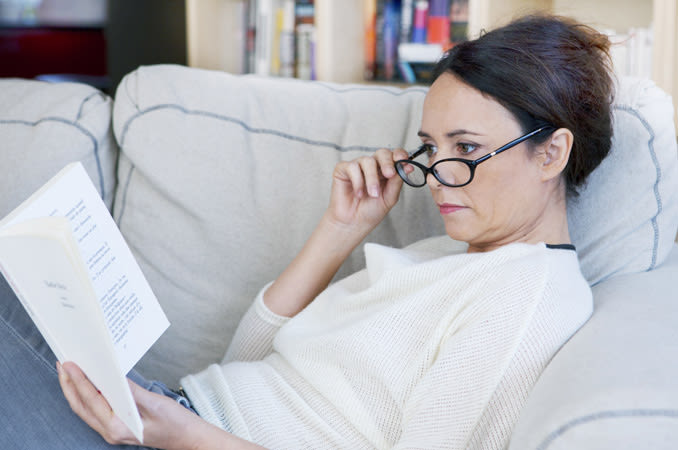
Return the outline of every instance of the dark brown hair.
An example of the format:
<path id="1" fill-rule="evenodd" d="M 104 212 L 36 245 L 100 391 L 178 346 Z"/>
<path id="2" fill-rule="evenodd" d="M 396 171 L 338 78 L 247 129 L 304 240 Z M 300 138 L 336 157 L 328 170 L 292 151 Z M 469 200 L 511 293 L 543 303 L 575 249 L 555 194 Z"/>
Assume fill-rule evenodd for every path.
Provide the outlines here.
<path id="1" fill-rule="evenodd" d="M 529 15 L 516 20 L 507 25 L 483 34 L 477 39 L 458 44 L 445 54 L 434 69 L 434 80 L 443 73 L 450 72 L 469 85 L 492 97 L 513 113 L 525 133 L 546 125 L 555 126 L 532 139 L 532 144 L 544 142 L 555 128 L 567 128 L 574 134 L 574 141 L 569 161 L 564 172 L 568 194 L 575 195 L 588 176 L 610 152 L 612 134 L 611 107 L 613 87 L 609 42 L 606 36 L 585 25 L 568 18 L 548 15 Z"/>

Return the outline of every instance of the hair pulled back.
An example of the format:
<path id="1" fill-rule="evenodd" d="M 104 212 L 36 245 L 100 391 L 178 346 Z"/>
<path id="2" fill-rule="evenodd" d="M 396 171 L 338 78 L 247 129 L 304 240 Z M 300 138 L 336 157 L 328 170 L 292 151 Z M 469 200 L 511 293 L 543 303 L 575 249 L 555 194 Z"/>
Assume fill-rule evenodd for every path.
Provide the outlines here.
<path id="1" fill-rule="evenodd" d="M 458 44 L 445 54 L 434 69 L 434 80 L 444 73 L 450 72 L 469 85 L 494 98 L 514 115 L 525 133 L 546 125 L 569 129 L 574 135 L 573 147 L 564 173 L 568 194 L 575 195 L 588 176 L 610 152 L 612 134 L 611 103 L 613 97 L 612 66 L 609 54 L 609 41 L 606 36 L 587 26 L 565 17 L 545 15 L 529 15 L 516 20 L 507 25 L 483 34 L 479 38 Z M 546 130 L 531 141 L 535 144 L 544 142 L 553 130 Z"/>

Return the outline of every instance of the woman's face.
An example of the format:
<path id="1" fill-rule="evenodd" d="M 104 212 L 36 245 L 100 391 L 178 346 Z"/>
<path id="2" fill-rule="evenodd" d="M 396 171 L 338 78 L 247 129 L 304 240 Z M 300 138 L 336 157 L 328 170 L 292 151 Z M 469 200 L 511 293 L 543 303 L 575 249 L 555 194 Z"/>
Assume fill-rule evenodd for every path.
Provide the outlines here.
<path id="1" fill-rule="evenodd" d="M 447 234 L 454 239 L 469 242 L 469 252 L 490 250 L 499 246 L 518 241 L 529 241 L 529 236 L 540 226 L 539 217 L 547 201 L 538 161 L 530 152 L 526 141 L 507 150 L 478 165 L 472 182 L 465 186 L 453 188 L 442 185 L 432 176 L 427 176 L 427 183 L 444 221 Z M 520 125 L 511 113 L 494 99 L 469 86 L 450 73 L 445 73 L 434 82 L 425 99 L 420 134 L 423 143 L 432 146 L 430 164 L 445 158 L 462 158 L 472 160 L 482 157 L 523 134 Z"/>

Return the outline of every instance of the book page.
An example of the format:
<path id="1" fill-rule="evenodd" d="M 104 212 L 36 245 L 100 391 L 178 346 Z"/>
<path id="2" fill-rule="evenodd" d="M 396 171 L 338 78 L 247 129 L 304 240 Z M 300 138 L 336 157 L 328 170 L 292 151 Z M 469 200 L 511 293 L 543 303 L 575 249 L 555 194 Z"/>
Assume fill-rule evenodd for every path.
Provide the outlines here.
<path id="1" fill-rule="evenodd" d="M 70 239 L 70 225 L 65 218 L 44 218 L 25 223 L 32 234 L 21 234 L 23 230 L 0 237 L 0 268 L 16 291 L 48 343 L 60 361 L 72 361 L 78 364 L 92 382 L 102 393 L 116 414 L 135 434 L 140 440 L 143 436 L 143 426 L 126 379 L 115 356 L 115 352 L 100 306 L 95 302 L 92 287 L 87 281 L 86 271 L 78 255 L 70 252 L 64 243 Z M 36 231 L 40 224 L 46 232 Z"/>
<path id="2" fill-rule="evenodd" d="M 170 324 L 132 254 L 100 196 L 81 164 L 75 162 L 64 169 L 43 188 L 0 223 L 0 227 L 6 228 L 33 218 L 48 217 L 66 217 L 70 222 L 75 240 L 90 277 L 96 297 L 99 300 L 121 369 L 125 375 L 148 350 Z"/>

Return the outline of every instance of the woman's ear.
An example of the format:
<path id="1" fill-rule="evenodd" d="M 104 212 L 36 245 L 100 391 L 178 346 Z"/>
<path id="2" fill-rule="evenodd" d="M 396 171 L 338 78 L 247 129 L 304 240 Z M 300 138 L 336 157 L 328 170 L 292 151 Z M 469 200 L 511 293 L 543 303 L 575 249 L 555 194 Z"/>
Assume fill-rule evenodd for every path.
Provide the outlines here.
<path id="1" fill-rule="evenodd" d="M 543 149 L 540 153 L 542 178 L 544 182 L 558 177 L 564 170 L 568 162 L 573 142 L 573 135 L 571 131 L 565 128 L 560 128 L 551 134 L 550 138 L 543 145 Z"/>

